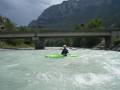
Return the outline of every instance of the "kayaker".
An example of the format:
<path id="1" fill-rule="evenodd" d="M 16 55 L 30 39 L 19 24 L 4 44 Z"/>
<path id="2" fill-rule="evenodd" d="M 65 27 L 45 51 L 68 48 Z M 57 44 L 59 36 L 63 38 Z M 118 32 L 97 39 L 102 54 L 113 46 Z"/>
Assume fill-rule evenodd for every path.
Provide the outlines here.
<path id="1" fill-rule="evenodd" d="M 61 53 L 63 56 L 67 56 L 68 52 L 69 53 L 66 45 L 63 45 L 63 49 Z"/>

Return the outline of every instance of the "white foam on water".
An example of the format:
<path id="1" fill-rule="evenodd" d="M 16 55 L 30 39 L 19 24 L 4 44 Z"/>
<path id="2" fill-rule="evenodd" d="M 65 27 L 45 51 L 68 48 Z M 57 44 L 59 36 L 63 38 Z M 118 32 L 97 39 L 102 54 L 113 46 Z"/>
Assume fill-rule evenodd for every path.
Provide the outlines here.
<path id="1" fill-rule="evenodd" d="M 104 65 L 104 69 L 106 69 L 109 73 L 110 74 L 114 77 L 116 77 L 120 78 L 120 65 L 119 67 L 120 63 L 118 61 L 114 61 L 113 59 L 113 61 L 111 60 L 110 62 L 106 63 L 104 63 L 105 67 Z"/>
<path id="2" fill-rule="evenodd" d="M 87 74 L 75 75 L 74 78 L 74 82 L 73 83 L 77 86 L 88 85 L 93 86 L 97 84 L 100 84 L 98 85 L 103 84 L 104 84 L 111 81 L 112 79 L 112 77 L 106 74 L 107 75 L 101 74 L 102 75 L 97 75 L 93 73 L 89 73 Z"/>
<path id="3" fill-rule="evenodd" d="M 6 68 L 10 68 L 15 67 L 21 65 L 19 64 L 12 64 L 8 65 L 3 66 Z"/>
<path id="4" fill-rule="evenodd" d="M 1 52 L 0 57 L 4 60 L 1 60 L 0 75 L 0 80 L 2 80 L 5 82 L 0 82 L 0 90 L 119 90 L 120 88 L 120 80 L 119 82 L 120 76 L 120 53 L 116 52 L 103 51 L 97 50 L 80 49 L 73 51 L 75 50 L 71 51 L 71 53 L 74 51 L 74 54 L 76 54 L 79 56 L 73 58 L 67 57 L 63 59 L 52 60 L 44 57 L 46 54 L 55 53 L 59 53 L 62 51 L 57 48 L 54 49 L 56 50 L 45 50 L 39 51 L 34 50 L 30 51 L 16 51 L 10 52 L 12 51 Z M 9 82 L 7 81 L 11 81 L 14 83 Z M 11 74 L 7 74 L 10 73 L 11 71 Z M 6 86 L 8 85 L 9 87 Z"/>

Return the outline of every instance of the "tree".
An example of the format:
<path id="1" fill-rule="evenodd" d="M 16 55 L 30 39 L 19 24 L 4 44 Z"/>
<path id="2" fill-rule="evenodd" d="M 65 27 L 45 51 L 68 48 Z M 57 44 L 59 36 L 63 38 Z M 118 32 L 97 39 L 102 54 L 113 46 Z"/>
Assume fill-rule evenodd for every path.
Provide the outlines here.
<path id="1" fill-rule="evenodd" d="M 75 28 L 76 31 L 78 31 L 86 28 L 85 24 L 79 24 L 81 25 L 77 25 Z"/>
<path id="2" fill-rule="evenodd" d="M 4 27 L 9 30 L 14 31 L 15 29 L 15 25 L 8 19 L 6 19 L 4 23 Z"/>
<path id="3" fill-rule="evenodd" d="M 86 27 L 89 29 L 98 28 L 96 29 L 101 28 L 103 27 L 102 20 L 100 18 L 96 18 L 90 21 L 86 24 Z"/>
<path id="4" fill-rule="evenodd" d="M 87 38 L 77 38 L 73 40 L 73 45 L 78 47 L 81 46 L 86 48 L 90 48 L 100 43 L 101 41 L 101 39 L 99 38 L 91 38 L 85 37 Z M 79 31 L 83 29 L 83 30 L 86 29 L 94 29 L 94 28 L 98 29 L 103 28 L 102 20 L 100 18 L 96 18 L 92 20 L 85 24 L 83 24 L 76 26 L 75 30 Z"/>

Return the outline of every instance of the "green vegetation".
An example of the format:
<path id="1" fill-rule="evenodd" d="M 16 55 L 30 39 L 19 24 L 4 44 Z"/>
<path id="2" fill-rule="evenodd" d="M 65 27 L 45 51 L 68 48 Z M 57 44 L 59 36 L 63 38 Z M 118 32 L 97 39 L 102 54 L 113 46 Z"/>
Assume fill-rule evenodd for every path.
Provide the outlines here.
<path id="1" fill-rule="evenodd" d="M 102 20 L 99 18 L 95 18 L 97 19 L 94 19 L 89 22 L 88 21 L 87 28 L 91 29 L 96 28 L 98 29 L 99 27 L 99 29 L 102 28 L 103 28 Z"/>
<path id="2" fill-rule="evenodd" d="M 77 38 L 73 40 L 73 46 L 77 47 L 81 47 L 90 48 L 95 46 L 101 42 L 101 39 L 96 37 L 97 38 L 92 37 L 88 38 L 89 37 L 85 38 Z M 85 24 L 77 25 L 75 29 L 75 31 L 85 30 L 90 29 L 96 29 L 94 30 L 99 29 L 100 29 L 104 27 L 101 19 L 97 18 L 94 19 Z"/>
<path id="3" fill-rule="evenodd" d="M 12 48 L 16 47 L 17 49 L 17 47 L 22 48 L 29 47 L 33 47 L 34 44 L 33 43 L 31 39 L 3 39 L 5 40 L 0 40 L 0 48 Z M 24 26 L 20 27 L 17 27 L 7 18 L 0 16 L 0 26 L 3 28 L 0 28 L 0 32 L 14 32 L 18 31 L 16 32 L 21 31 L 29 31 L 31 30 L 27 27 L 22 27 Z"/>
<path id="4" fill-rule="evenodd" d="M 104 27 L 101 19 L 100 18 L 97 18 L 93 19 L 87 23 L 85 24 L 81 24 L 76 26 L 75 29 L 77 31 L 79 31 L 85 29 L 102 29 Z"/>
<path id="5" fill-rule="evenodd" d="M 4 23 L 4 27 L 8 30 L 12 30 L 10 31 L 15 30 L 15 25 L 8 19 L 7 18 L 5 22 Z"/>
<path id="6" fill-rule="evenodd" d="M 14 24 L 7 18 L 0 16 L 0 26 L 2 26 L 2 28 L 0 28 L 0 31 L 16 31 L 16 28 Z"/>
<path id="7" fill-rule="evenodd" d="M 4 41 L 0 41 L 0 48 L 29 48 L 33 47 L 33 45 L 29 45 L 22 43 L 18 45 L 13 45 L 10 43 L 9 45 L 8 43 Z"/>

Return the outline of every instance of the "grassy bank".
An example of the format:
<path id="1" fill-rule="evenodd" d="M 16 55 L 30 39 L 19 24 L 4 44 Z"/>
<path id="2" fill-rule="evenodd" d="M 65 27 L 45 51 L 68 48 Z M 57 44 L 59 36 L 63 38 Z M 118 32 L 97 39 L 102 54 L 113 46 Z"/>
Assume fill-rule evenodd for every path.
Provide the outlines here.
<path id="1" fill-rule="evenodd" d="M 0 44 L 0 48 L 12 48 L 10 49 L 15 48 L 34 48 L 34 45 L 32 44 L 30 45 L 22 43 L 18 45 L 19 44 L 15 45 L 9 44 L 5 42 L 2 42 L 1 40 Z"/>

